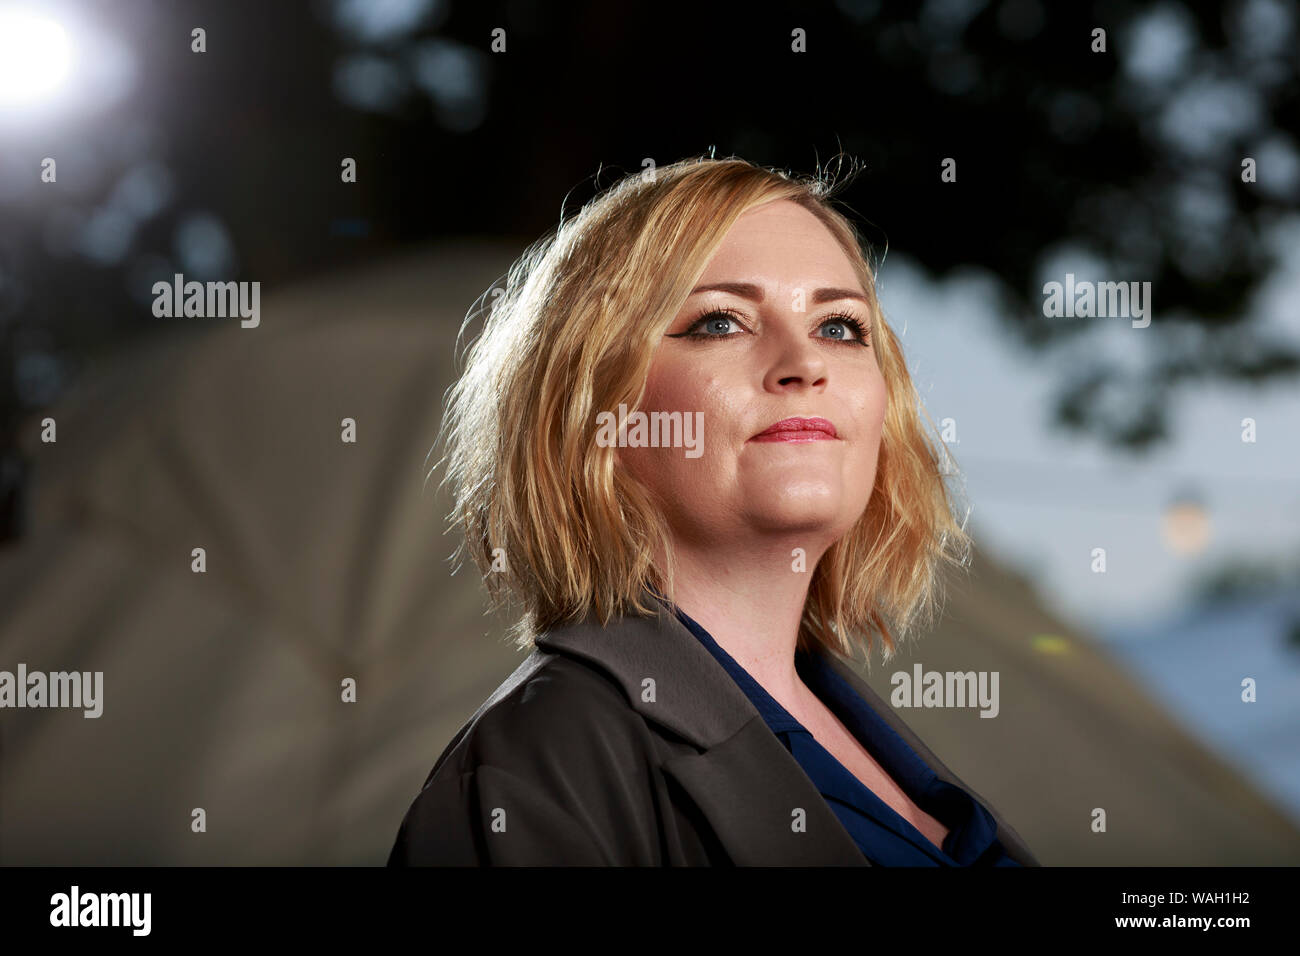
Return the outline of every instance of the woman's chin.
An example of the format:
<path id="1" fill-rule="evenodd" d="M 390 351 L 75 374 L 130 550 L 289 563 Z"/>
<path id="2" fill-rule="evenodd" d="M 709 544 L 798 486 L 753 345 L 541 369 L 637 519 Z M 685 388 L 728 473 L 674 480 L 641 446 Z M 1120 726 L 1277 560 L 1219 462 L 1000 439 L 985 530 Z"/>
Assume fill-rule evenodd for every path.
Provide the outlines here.
<path id="1" fill-rule="evenodd" d="M 824 532 L 829 534 L 846 526 L 842 503 L 824 498 L 810 497 L 772 501 L 768 507 L 756 508 L 750 502 L 749 515 L 751 525 L 757 529 L 774 532 Z"/>

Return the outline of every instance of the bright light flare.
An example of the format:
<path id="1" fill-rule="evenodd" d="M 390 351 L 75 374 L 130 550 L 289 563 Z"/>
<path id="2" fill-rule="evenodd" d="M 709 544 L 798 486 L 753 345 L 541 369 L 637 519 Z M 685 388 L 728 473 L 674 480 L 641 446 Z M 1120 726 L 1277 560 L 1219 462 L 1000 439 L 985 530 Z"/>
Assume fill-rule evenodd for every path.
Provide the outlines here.
<path id="1" fill-rule="evenodd" d="M 0 107 L 33 104 L 50 96 L 59 88 L 69 72 L 71 53 L 67 33 L 60 24 L 46 17 L 10 10 L 0 10 Z"/>

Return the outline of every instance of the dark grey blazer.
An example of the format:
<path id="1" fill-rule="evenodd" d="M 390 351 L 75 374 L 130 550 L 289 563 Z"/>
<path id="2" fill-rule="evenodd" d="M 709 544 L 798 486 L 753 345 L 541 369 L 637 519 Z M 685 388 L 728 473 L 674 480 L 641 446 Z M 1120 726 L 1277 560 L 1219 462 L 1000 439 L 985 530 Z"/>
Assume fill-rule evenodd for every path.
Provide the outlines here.
<path id="1" fill-rule="evenodd" d="M 786 750 L 733 679 L 676 617 L 665 611 L 653 617 L 615 617 L 605 628 L 592 618 L 539 635 L 532 653 L 474 714 L 445 749 L 403 819 L 388 865 L 870 865 L 794 757 Z M 1023 842 L 990 805 L 957 779 L 842 659 L 828 653 L 832 666 L 943 780 L 966 790 L 993 814 L 1001 843 L 1012 858 L 1025 865 L 1039 865 Z"/>

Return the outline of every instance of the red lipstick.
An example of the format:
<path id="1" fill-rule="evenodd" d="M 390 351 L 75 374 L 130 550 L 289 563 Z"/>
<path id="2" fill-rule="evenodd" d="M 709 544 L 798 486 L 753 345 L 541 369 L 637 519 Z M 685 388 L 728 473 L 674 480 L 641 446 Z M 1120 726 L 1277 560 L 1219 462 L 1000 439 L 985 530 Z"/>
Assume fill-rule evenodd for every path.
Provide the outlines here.
<path id="1" fill-rule="evenodd" d="M 778 421 L 750 440 L 763 442 L 776 441 L 802 442 L 809 441 L 817 441 L 837 439 L 837 433 L 833 424 L 824 418 L 802 418 L 794 417 Z"/>

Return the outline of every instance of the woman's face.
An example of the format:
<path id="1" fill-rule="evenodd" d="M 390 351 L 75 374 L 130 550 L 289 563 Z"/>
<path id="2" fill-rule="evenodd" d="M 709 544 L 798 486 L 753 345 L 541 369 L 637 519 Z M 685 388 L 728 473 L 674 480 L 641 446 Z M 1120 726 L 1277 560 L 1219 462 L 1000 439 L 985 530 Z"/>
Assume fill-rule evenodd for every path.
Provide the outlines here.
<path id="1" fill-rule="evenodd" d="M 619 447 L 619 461 L 659 498 L 677 542 L 721 550 L 778 534 L 790 545 L 822 550 L 850 529 L 866 508 L 874 483 L 886 404 L 886 388 L 871 342 L 844 318 L 855 319 L 869 333 L 869 309 L 847 255 L 815 215 L 794 202 L 780 199 L 751 210 L 738 219 L 657 348 L 640 411 L 680 411 L 703 425 L 698 457 L 689 457 L 681 447 Z M 821 419 L 833 426 L 833 435 L 817 429 L 788 431 L 781 441 L 765 430 L 790 418 Z"/>

